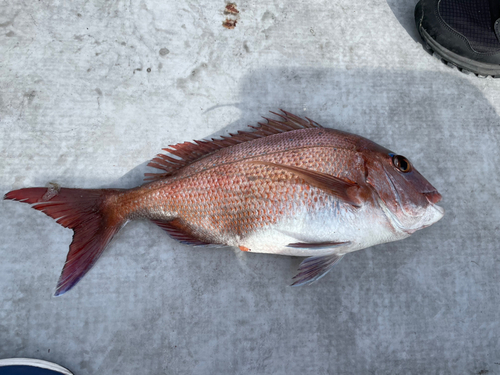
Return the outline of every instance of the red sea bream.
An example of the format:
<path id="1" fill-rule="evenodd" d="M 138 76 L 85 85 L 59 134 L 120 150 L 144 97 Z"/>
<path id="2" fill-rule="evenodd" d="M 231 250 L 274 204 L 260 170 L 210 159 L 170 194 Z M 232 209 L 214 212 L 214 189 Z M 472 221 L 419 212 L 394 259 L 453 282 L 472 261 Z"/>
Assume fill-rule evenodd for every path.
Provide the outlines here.
<path id="1" fill-rule="evenodd" d="M 436 204 L 442 197 L 405 157 L 396 154 L 360 136 L 337 130 L 325 128 L 309 119 L 305 120 L 284 111 L 277 119 L 270 119 L 249 131 L 216 139 L 182 143 L 165 149 L 148 164 L 162 172 L 146 174 L 147 183 L 129 190 L 115 189 L 27 188 L 8 192 L 4 198 L 28 203 L 74 231 L 73 240 L 55 293 L 59 295 L 71 289 L 91 268 L 114 236 L 129 220 L 146 219 L 161 227 L 175 239 L 187 244 L 202 246 L 233 246 L 245 251 L 307 257 L 301 264 L 293 285 L 300 285 L 317 280 L 328 272 L 345 254 L 379 244 L 403 239 L 441 219 L 445 211 Z"/>

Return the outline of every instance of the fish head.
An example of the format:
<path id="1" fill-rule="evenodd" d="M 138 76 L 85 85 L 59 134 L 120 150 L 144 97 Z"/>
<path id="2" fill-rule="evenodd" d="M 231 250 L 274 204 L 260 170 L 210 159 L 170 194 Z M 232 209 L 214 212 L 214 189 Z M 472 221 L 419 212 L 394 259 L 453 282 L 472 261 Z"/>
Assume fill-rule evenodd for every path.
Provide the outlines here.
<path id="1" fill-rule="evenodd" d="M 374 143 L 372 147 L 365 148 L 366 181 L 376 193 L 378 197 L 378 202 L 394 228 L 404 232 L 409 235 L 433 224 L 442 218 L 444 214 L 444 209 L 436 204 L 443 198 L 436 189 L 423 177 L 406 157 L 394 153 Z"/>

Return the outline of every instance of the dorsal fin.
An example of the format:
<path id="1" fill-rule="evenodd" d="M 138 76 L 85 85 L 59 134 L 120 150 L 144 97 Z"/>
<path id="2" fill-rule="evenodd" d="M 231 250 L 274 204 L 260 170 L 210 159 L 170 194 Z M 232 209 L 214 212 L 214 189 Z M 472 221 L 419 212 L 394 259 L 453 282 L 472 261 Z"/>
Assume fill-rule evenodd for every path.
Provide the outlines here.
<path id="1" fill-rule="evenodd" d="M 282 118 L 279 120 L 275 120 L 263 117 L 268 123 L 258 123 L 258 126 L 249 126 L 256 131 L 239 131 L 235 134 L 229 134 L 229 136 L 223 136 L 219 139 L 201 140 L 176 144 L 163 149 L 167 154 L 160 153 L 147 165 L 164 171 L 160 173 L 145 173 L 145 180 L 151 181 L 161 179 L 167 177 L 187 165 L 220 149 L 275 134 L 302 129 L 313 128 L 321 128 L 322 126 L 307 118 L 303 119 L 281 109 L 282 114 L 270 112 Z"/>

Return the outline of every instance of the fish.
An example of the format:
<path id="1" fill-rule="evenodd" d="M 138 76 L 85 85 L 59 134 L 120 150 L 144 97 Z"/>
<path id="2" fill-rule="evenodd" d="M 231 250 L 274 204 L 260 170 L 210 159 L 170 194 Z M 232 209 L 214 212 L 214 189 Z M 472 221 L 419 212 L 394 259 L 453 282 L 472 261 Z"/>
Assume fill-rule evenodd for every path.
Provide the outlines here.
<path id="1" fill-rule="evenodd" d="M 242 251 L 304 257 L 292 284 L 297 286 L 315 282 L 329 272 L 345 254 L 380 244 L 407 238 L 416 231 L 432 225 L 443 217 L 444 209 L 436 204 L 443 198 L 438 192 L 417 170 L 409 160 L 359 135 L 324 127 L 306 117 L 302 118 L 282 110 L 249 129 L 217 138 L 181 143 L 164 148 L 148 165 L 158 170 L 154 173 L 145 173 L 145 183 L 132 189 L 77 189 L 57 186 L 25 188 L 8 192 L 3 199 L 26 203 L 54 219 L 62 226 L 73 230 L 73 238 L 55 292 L 57 297 L 73 288 L 94 265 L 116 234 L 129 220 L 149 220 L 181 243 L 196 246 L 235 247 Z"/>

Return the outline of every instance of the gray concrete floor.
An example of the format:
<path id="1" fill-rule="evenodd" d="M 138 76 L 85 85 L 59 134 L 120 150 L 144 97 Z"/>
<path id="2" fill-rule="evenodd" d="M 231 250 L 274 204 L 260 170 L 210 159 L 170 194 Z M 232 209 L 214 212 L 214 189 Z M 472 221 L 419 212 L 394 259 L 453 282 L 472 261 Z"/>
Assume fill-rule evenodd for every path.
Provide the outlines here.
<path id="1" fill-rule="evenodd" d="M 58 299 L 52 296 L 73 233 L 44 215 L 18 202 L 0 202 L 0 357 L 33 357 L 56 362 L 80 374 L 500 374 L 500 256 L 498 240 L 500 217 L 499 139 L 500 81 L 470 77 L 450 69 L 423 51 L 417 40 L 412 17 L 415 0 L 238 1 L 239 19 L 234 30 L 223 29 L 225 2 L 204 0 L 161 1 L 157 0 L 52 2 L 45 1 L 4 1 L 0 3 L 0 191 L 44 185 L 51 180 L 67 187 L 130 187 L 141 183 L 146 161 L 168 144 L 224 134 L 258 122 L 261 116 L 279 108 L 307 116 L 324 125 L 360 134 L 410 158 L 425 177 L 442 193 L 446 215 L 441 221 L 406 240 L 351 253 L 328 275 L 315 285 L 293 289 L 288 286 L 301 259 L 238 252 L 228 249 L 199 249 L 179 244 L 149 222 L 133 222 L 121 231 L 90 273 L 71 291 Z"/>

